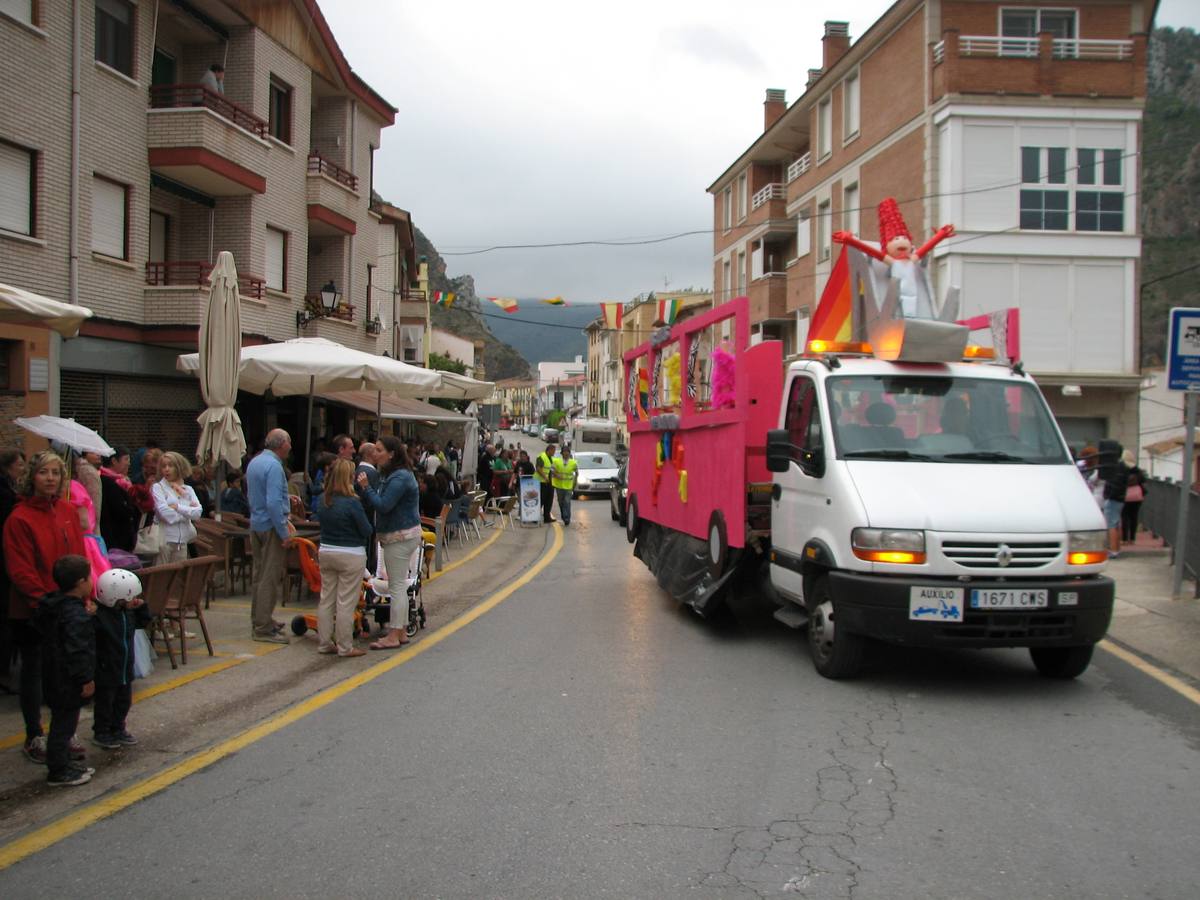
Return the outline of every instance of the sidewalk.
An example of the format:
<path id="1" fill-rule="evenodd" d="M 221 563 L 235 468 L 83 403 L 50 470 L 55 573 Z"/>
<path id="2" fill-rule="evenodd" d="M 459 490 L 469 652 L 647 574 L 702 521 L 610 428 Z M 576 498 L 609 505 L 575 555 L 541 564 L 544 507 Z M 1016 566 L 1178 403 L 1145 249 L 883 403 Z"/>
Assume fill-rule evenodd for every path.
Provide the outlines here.
<path id="1" fill-rule="evenodd" d="M 172 670 L 166 654 L 160 652 L 152 677 L 135 682 L 129 728 L 141 741 L 136 747 L 107 751 L 91 745 L 91 710 L 85 707 L 76 733 L 88 748 L 89 764 L 98 770 L 90 784 L 65 791 L 46 787 L 44 767 L 32 764 L 22 756 L 23 728 L 16 696 L 0 696 L 0 844 L 97 797 L 155 774 L 221 740 L 241 732 L 331 686 L 352 677 L 402 651 L 369 652 L 363 658 L 345 659 L 317 654 L 315 632 L 293 638 L 288 646 L 254 642 L 250 638 L 250 607 L 247 595 L 226 597 L 221 590 L 205 614 L 216 655 L 210 658 L 197 623 L 188 622 L 196 637 L 188 641 L 188 664 Z M 428 628 L 418 633 L 417 642 L 465 612 L 494 591 L 519 577 L 541 556 L 552 536 L 551 529 L 502 529 L 494 526 L 461 547 L 455 539 L 442 572 L 435 572 L 423 589 Z M 290 623 L 294 616 L 315 610 L 316 599 L 305 592 L 297 605 L 294 592 L 286 606 L 277 607 L 275 618 Z M 382 713 L 403 721 L 403 697 L 399 697 L 395 709 Z M 43 726 L 48 726 L 48 712 L 43 711 Z M 423 691 L 437 686 L 421 685 Z"/>

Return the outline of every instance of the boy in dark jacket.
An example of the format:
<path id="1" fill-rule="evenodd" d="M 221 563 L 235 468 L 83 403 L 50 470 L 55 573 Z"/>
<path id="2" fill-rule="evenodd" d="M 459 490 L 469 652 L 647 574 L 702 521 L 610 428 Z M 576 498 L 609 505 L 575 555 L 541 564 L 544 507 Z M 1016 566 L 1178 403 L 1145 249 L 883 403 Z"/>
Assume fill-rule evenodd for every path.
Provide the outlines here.
<path id="1" fill-rule="evenodd" d="M 68 748 L 69 742 L 77 727 L 81 708 L 93 694 L 96 651 L 94 612 L 90 563 L 84 556 L 69 554 L 59 558 L 53 565 L 52 575 L 59 590 L 42 598 L 36 610 L 36 623 L 43 640 L 43 690 L 45 701 L 52 711 L 46 751 L 49 784 L 55 786 L 73 786 L 87 783 L 96 770 L 71 764 Z"/>
<path id="2" fill-rule="evenodd" d="M 141 583 L 133 572 L 113 568 L 102 574 L 97 583 L 96 636 L 96 659 L 93 737 L 93 743 L 108 750 L 136 744 L 138 740 L 126 729 L 126 719 L 132 703 L 132 683 L 134 675 L 134 630 L 149 626 L 150 616 L 143 600 Z"/>

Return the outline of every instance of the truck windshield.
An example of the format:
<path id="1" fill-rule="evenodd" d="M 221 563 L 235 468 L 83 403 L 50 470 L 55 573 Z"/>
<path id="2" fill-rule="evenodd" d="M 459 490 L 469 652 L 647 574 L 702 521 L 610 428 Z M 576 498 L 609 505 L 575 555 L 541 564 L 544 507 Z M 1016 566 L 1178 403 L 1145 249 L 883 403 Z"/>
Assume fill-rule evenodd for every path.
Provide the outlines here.
<path id="1" fill-rule="evenodd" d="M 1069 463 L 1070 459 L 1041 396 L 1034 385 L 998 379 L 914 375 L 838 376 L 827 379 L 833 435 L 838 457 L 845 459 L 868 459 L 934 462 L 1053 465 Z"/>

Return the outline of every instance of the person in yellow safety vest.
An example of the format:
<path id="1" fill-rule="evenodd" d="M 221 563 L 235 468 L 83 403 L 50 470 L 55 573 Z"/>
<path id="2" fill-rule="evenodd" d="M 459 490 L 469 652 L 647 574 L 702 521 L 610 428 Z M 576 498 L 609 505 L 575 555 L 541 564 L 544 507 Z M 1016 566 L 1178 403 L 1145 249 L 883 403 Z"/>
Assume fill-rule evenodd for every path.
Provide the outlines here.
<path id="1" fill-rule="evenodd" d="M 540 486 L 540 498 L 543 520 L 546 525 L 555 521 L 551 513 L 554 496 L 554 488 L 552 484 L 553 470 L 553 458 L 557 447 L 553 444 L 549 444 L 544 451 L 537 456 L 535 463 L 535 476 Z"/>
<path id="2" fill-rule="evenodd" d="M 577 462 L 573 457 L 570 447 L 564 446 L 560 457 L 552 460 L 552 482 L 557 494 L 559 509 L 563 525 L 568 527 L 571 517 L 571 503 L 573 491 L 577 480 Z"/>

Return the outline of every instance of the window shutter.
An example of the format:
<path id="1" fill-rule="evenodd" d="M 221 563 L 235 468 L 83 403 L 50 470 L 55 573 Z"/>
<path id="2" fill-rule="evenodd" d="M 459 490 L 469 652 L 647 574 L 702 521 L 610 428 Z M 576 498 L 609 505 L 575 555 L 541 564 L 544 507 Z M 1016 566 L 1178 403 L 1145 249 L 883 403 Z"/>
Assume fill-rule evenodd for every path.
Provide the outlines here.
<path id="1" fill-rule="evenodd" d="M 752 249 L 751 259 L 752 273 L 751 275 L 752 279 L 757 279 L 762 277 L 764 273 L 763 264 L 764 255 L 762 246 Z"/>
<path id="2" fill-rule="evenodd" d="M 95 252 L 119 259 L 126 259 L 126 188 L 122 185 L 100 178 L 93 178 L 92 230 L 92 248 Z"/>
<path id="3" fill-rule="evenodd" d="M 285 273 L 286 265 L 286 235 L 281 231 L 268 227 L 267 231 L 266 252 L 266 286 L 271 289 L 281 291 L 286 289 Z"/>
<path id="4" fill-rule="evenodd" d="M 797 218 L 797 257 L 803 257 L 811 252 L 811 237 L 812 237 L 810 217 L 807 213 L 801 213 Z"/>
<path id="5" fill-rule="evenodd" d="M 19 21 L 28 24 L 33 24 L 32 9 L 32 0 L 0 0 L 0 11 Z"/>
<path id="6" fill-rule="evenodd" d="M 0 229 L 31 235 L 32 199 L 30 195 L 33 157 L 30 152 L 0 141 Z"/>

